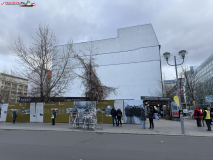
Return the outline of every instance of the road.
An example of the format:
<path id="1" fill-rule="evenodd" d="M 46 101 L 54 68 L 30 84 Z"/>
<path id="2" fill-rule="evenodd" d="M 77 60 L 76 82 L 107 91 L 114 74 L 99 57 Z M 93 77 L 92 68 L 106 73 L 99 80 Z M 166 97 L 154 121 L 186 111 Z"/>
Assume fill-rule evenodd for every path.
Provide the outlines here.
<path id="1" fill-rule="evenodd" d="M 35 131 L 13 130 L 0 130 L 0 160 L 69 160 L 129 160 L 133 159 L 137 160 L 141 159 L 148 160 L 176 160 L 185 159 L 190 160 L 203 159 L 208 160 L 213 159 L 213 152 L 212 147 L 213 137 L 201 137 L 179 136 L 144 135 L 124 134 L 104 134 L 76 132 L 45 131 Z"/>

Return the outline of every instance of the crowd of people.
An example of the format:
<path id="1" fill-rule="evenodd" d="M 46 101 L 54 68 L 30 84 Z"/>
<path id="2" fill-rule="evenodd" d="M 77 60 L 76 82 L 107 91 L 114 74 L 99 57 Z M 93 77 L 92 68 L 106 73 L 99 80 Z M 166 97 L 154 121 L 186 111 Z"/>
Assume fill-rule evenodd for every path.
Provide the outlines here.
<path id="1" fill-rule="evenodd" d="M 203 127 L 206 125 L 204 124 L 206 121 L 207 131 L 211 131 L 211 125 L 213 114 L 213 112 L 211 112 L 211 108 L 209 107 L 205 107 L 203 112 L 198 106 L 197 106 L 194 111 L 193 117 L 194 116 L 197 122 L 197 127 Z M 149 109 L 148 113 L 149 123 L 150 126 L 149 129 L 154 129 L 154 124 L 153 120 L 155 117 L 155 120 L 159 120 L 159 116 L 158 115 L 160 114 L 157 109 L 156 106 L 150 106 Z M 113 107 L 111 111 L 113 126 L 116 124 L 116 126 L 119 126 L 119 122 L 122 127 L 122 121 L 121 123 L 122 115 L 122 110 L 121 112 L 120 108 L 117 110 Z M 143 106 L 141 112 L 142 127 L 143 129 L 147 128 L 145 126 L 146 123 L 145 122 L 147 117 L 145 112 L 145 108 Z"/>
<path id="2" fill-rule="evenodd" d="M 111 111 L 112 121 L 114 127 L 116 123 L 116 126 L 119 126 L 119 122 L 120 122 L 120 126 L 122 126 L 121 118 L 122 120 L 123 116 L 122 118 L 122 112 L 120 108 L 117 111 L 114 107 L 114 105 Z M 154 117 L 156 120 L 159 120 L 158 113 L 158 111 L 155 105 L 154 107 L 150 107 L 148 114 L 149 121 L 150 125 L 150 128 L 148 129 L 154 129 L 154 125 L 153 121 Z M 146 118 L 145 109 L 146 108 L 142 107 L 142 110 L 139 110 L 141 117 L 142 124 L 142 128 L 144 129 L 146 128 L 145 125 Z"/>
<path id="3" fill-rule="evenodd" d="M 207 131 L 211 131 L 211 123 L 213 114 L 212 116 L 211 112 L 212 113 L 210 109 L 210 107 L 204 108 L 204 111 L 197 106 L 195 109 L 193 116 L 194 116 L 197 122 L 197 127 L 202 127 L 203 124 L 203 128 L 205 126 L 204 124 L 204 120 L 205 120 L 207 127 Z M 201 123 L 202 120 L 202 124 Z"/>

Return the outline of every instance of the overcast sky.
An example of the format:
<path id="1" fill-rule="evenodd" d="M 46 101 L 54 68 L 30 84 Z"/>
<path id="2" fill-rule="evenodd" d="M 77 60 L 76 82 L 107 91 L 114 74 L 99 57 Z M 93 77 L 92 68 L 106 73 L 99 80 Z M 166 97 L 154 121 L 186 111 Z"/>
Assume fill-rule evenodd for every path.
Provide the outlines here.
<path id="1" fill-rule="evenodd" d="M 160 53 L 169 52 L 173 55 L 177 55 L 180 50 L 187 50 L 189 55 L 186 55 L 184 66 L 198 66 L 213 53 L 213 0 L 65 0 L 61 1 L 57 0 L 47 0 L 43 1 L 39 0 L 34 0 L 30 3 L 35 3 L 36 6 L 27 8 L 16 5 L 0 5 L 0 67 L 2 71 L 9 68 L 13 65 L 15 65 L 14 58 L 8 46 L 12 45 L 19 35 L 21 36 L 26 43 L 32 42 L 31 36 L 34 35 L 35 31 L 39 24 L 46 25 L 48 24 L 54 31 L 60 41 L 60 44 L 65 44 L 71 37 L 75 42 L 87 41 L 91 39 L 96 40 L 111 38 L 115 38 L 117 35 L 117 29 L 127 27 L 145 24 L 152 24 L 161 47 Z M 175 75 L 175 68 L 167 65 L 165 60 L 162 57 L 162 71 L 165 75 L 166 79 L 174 79 Z M 174 63 L 172 58 L 169 63 Z"/>

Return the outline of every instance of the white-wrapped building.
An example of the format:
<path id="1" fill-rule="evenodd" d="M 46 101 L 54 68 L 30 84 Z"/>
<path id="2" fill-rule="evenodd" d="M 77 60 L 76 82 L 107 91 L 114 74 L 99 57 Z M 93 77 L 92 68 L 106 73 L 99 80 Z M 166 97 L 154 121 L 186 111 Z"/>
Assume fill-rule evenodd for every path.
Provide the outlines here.
<path id="1" fill-rule="evenodd" d="M 137 26 L 118 29 L 116 38 L 114 38 L 99 40 L 94 41 L 95 45 L 98 49 L 98 53 L 95 58 L 97 58 L 95 62 L 99 65 L 96 69 L 98 75 L 101 81 L 104 85 L 117 88 L 117 94 L 116 96 L 112 94 L 108 99 L 140 99 L 140 96 L 155 96 L 156 90 L 162 90 L 162 86 L 159 84 L 159 80 L 162 80 L 161 73 L 161 65 L 160 50 L 160 46 L 155 33 L 151 24 L 146 24 Z M 74 83 L 75 84 L 66 95 L 62 96 L 71 97 L 83 97 L 83 87 L 80 80 L 76 79 Z M 89 45 L 90 42 L 83 42 L 81 43 L 74 43 L 73 47 L 77 52 L 79 49 L 83 50 L 84 46 Z M 57 49 L 63 49 L 67 45 L 59 45 Z"/>

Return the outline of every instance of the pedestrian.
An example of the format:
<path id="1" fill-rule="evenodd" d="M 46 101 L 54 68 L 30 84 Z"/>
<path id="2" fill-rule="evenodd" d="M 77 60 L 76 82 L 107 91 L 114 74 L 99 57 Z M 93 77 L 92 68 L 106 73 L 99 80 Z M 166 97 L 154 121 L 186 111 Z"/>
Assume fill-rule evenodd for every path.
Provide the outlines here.
<path id="1" fill-rule="evenodd" d="M 16 110 L 14 110 L 13 113 L 13 125 L 15 123 L 17 115 Z"/>
<path id="2" fill-rule="evenodd" d="M 155 105 L 154 107 L 154 112 L 155 120 L 159 120 L 158 113 L 158 111 Z"/>
<path id="3" fill-rule="evenodd" d="M 204 128 L 204 119 L 202 114 L 201 119 L 201 127 L 203 125 Z M 204 113 L 202 109 L 199 110 L 203 113 Z M 204 111 L 205 111 L 205 110 L 204 109 Z"/>
<path id="4" fill-rule="evenodd" d="M 154 127 L 153 118 L 154 112 L 152 107 L 151 106 L 149 113 L 148 113 L 150 125 L 150 128 L 148 129 L 153 129 Z"/>
<path id="5" fill-rule="evenodd" d="M 111 113 L 113 124 L 114 127 L 114 119 L 116 123 L 116 127 L 117 126 L 117 122 L 116 115 L 117 113 L 113 105 L 111 112 Z"/>
<path id="6" fill-rule="evenodd" d="M 144 130 L 145 128 L 145 123 L 146 119 L 144 107 L 143 106 L 141 113 L 142 127 Z"/>
<path id="7" fill-rule="evenodd" d="M 205 119 L 207 127 L 208 128 L 207 131 L 211 131 L 211 127 L 210 122 L 211 122 L 210 111 L 210 107 L 207 107 L 207 110 L 204 111 L 204 115 L 203 118 Z"/>
<path id="8" fill-rule="evenodd" d="M 117 115 L 118 125 L 116 126 L 119 126 L 119 121 L 121 126 L 122 128 L 122 121 L 121 123 L 122 114 L 122 110 L 121 112 L 120 107 L 117 111 Z"/>
<path id="9" fill-rule="evenodd" d="M 213 105 L 210 109 L 210 113 L 211 121 L 210 125 L 212 125 L 213 119 Z"/>
<path id="10" fill-rule="evenodd" d="M 56 112 L 54 108 L 52 111 L 52 118 L 51 116 L 52 120 L 52 125 L 55 125 Z"/>
<path id="11" fill-rule="evenodd" d="M 202 127 L 201 124 L 201 117 L 203 114 L 200 110 L 198 106 L 197 106 L 195 110 L 193 115 L 194 115 L 197 121 L 197 127 Z"/>

